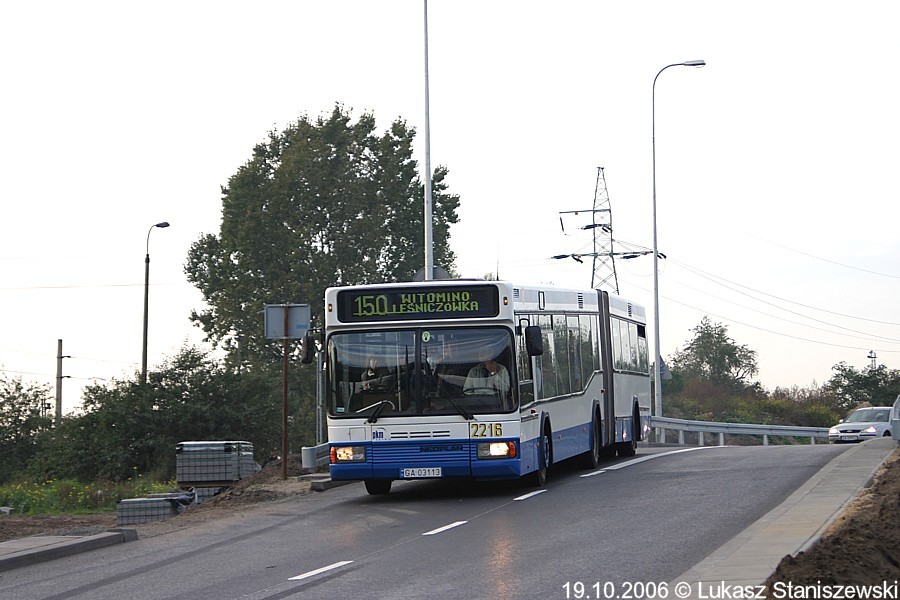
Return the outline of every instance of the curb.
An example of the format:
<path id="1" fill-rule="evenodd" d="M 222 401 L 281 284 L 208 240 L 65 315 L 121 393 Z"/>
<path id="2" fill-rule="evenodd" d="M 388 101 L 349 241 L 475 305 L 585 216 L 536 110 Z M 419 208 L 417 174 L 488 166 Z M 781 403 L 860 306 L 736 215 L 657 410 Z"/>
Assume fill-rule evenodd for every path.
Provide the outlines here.
<path id="1" fill-rule="evenodd" d="M 357 483 L 359 481 L 351 480 L 341 480 L 337 481 L 330 479 L 324 479 L 311 482 L 311 490 L 318 492 L 322 492 L 337 487 L 353 483 Z"/>
<path id="2" fill-rule="evenodd" d="M 104 533 L 87 536 L 35 536 L 6 543 L 13 551 L 4 556 L 0 556 L 0 572 L 68 556 L 87 551 L 136 540 L 138 536 L 136 530 L 116 529 Z M 15 550 L 17 544 L 22 550 Z"/>
<path id="3" fill-rule="evenodd" d="M 894 453 L 896 445 L 879 440 L 868 440 L 836 456 L 789 496 L 784 501 L 684 573 L 669 582 L 673 586 L 684 586 L 678 597 L 685 600 L 710 597 L 700 594 L 702 584 L 728 583 L 737 586 L 757 586 L 770 576 L 785 555 L 794 555 L 812 546 L 841 514 L 845 508 L 867 488 L 880 467 Z"/>

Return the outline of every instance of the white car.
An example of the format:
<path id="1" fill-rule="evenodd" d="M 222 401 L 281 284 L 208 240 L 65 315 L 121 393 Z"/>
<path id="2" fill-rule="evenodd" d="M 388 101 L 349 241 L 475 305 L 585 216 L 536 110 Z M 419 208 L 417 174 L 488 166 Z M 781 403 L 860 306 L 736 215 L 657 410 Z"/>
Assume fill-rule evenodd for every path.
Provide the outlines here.
<path id="1" fill-rule="evenodd" d="M 893 406 L 893 410 L 891 420 L 892 438 L 900 444 L 900 396 L 899 394 Z"/>
<path id="2" fill-rule="evenodd" d="M 890 437 L 892 435 L 891 428 L 891 414 L 893 407 L 870 407 L 857 409 L 850 414 L 847 419 L 829 429 L 829 441 L 834 442 L 857 442 L 884 436 Z"/>

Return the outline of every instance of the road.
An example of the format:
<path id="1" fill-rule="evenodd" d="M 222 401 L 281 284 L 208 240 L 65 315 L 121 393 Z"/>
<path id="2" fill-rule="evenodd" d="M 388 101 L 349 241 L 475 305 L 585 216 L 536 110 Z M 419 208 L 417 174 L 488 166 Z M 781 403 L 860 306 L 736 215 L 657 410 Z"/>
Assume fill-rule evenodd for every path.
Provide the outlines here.
<path id="1" fill-rule="evenodd" d="M 542 491 L 512 483 L 483 484 L 425 481 L 396 483 L 389 497 L 369 497 L 359 483 L 266 506 L 185 530 L 7 572 L 0 577 L 0 598 L 180 599 L 247 598 L 260 600 L 282 598 L 570 598 L 577 582 L 622 593 L 629 582 L 652 584 L 671 581 L 773 508 L 846 446 L 711 447 L 674 452 L 672 448 L 641 448 L 636 459 L 606 461 L 598 471 L 581 471 L 569 465 L 559 465 Z"/>

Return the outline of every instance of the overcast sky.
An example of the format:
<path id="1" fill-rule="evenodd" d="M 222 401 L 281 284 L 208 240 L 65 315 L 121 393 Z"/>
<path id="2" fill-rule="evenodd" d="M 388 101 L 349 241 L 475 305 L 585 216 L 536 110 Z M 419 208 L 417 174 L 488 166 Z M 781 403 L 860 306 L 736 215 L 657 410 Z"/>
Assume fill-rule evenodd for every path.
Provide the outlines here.
<path id="1" fill-rule="evenodd" d="M 590 218 L 569 216 L 562 234 L 558 212 L 592 207 L 598 166 L 604 168 L 617 244 L 652 246 L 652 82 L 667 64 L 704 58 L 706 68 L 672 67 L 659 76 L 655 101 L 659 232 L 662 353 L 665 358 L 684 345 L 703 316 L 726 325 L 731 338 L 758 351 L 759 380 L 768 388 L 825 383 L 840 360 L 862 369 L 874 349 L 878 363 L 900 369 L 900 208 L 896 183 L 900 135 L 897 27 L 900 5 L 892 1 L 619 2 L 430 0 L 429 7 L 431 162 L 449 167 L 449 189 L 461 196 L 460 223 L 451 230 L 458 271 L 467 278 L 493 273 L 518 282 L 590 287 L 591 261 L 551 260 L 553 255 L 591 251 L 591 233 L 579 230 Z M 57 338 L 64 341 L 64 411 L 76 409 L 84 384 L 131 376 L 140 369 L 144 263 L 148 229 L 161 220 L 172 224 L 150 234 L 150 368 L 203 337 L 187 318 L 203 301 L 182 272 L 189 246 L 204 232 L 219 233 L 222 187 L 272 129 L 280 131 L 303 114 L 316 118 L 341 103 L 355 115 L 374 112 L 382 131 L 398 116 L 424 133 L 423 1 L 105 2 L 3 2 L 0 11 L 3 98 L 0 113 L 0 187 L 4 210 L 0 250 L 0 370 L 38 383 L 55 384 Z M 652 258 L 616 261 L 620 294 L 652 308 Z M 272 302 L 322 302 L 321 298 L 272 298 Z M 419 143 L 415 157 L 424 165 L 424 143 Z"/>

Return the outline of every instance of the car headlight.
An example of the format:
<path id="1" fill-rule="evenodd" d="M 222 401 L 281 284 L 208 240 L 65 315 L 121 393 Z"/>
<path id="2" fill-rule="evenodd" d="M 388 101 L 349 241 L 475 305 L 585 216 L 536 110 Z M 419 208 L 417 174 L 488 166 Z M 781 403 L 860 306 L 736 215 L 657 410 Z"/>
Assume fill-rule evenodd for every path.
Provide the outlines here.
<path id="1" fill-rule="evenodd" d="M 877 432 L 877 430 L 875 426 L 871 425 L 870 426 L 863 430 L 862 433 L 873 434 Z"/>
<path id="2" fill-rule="evenodd" d="M 839 434 L 839 430 L 837 428 L 833 427 L 829 429 L 829 435 L 837 435 Z"/>
<path id="3" fill-rule="evenodd" d="M 354 462 L 365 462 L 366 458 L 365 446 L 333 446 L 330 451 L 330 455 L 331 463 Z"/>
<path id="4" fill-rule="evenodd" d="M 477 444 L 477 454 L 479 459 L 514 458 L 517 453 L 515 441 L 506 441 L 504 442 L 486 442 Z"/>

